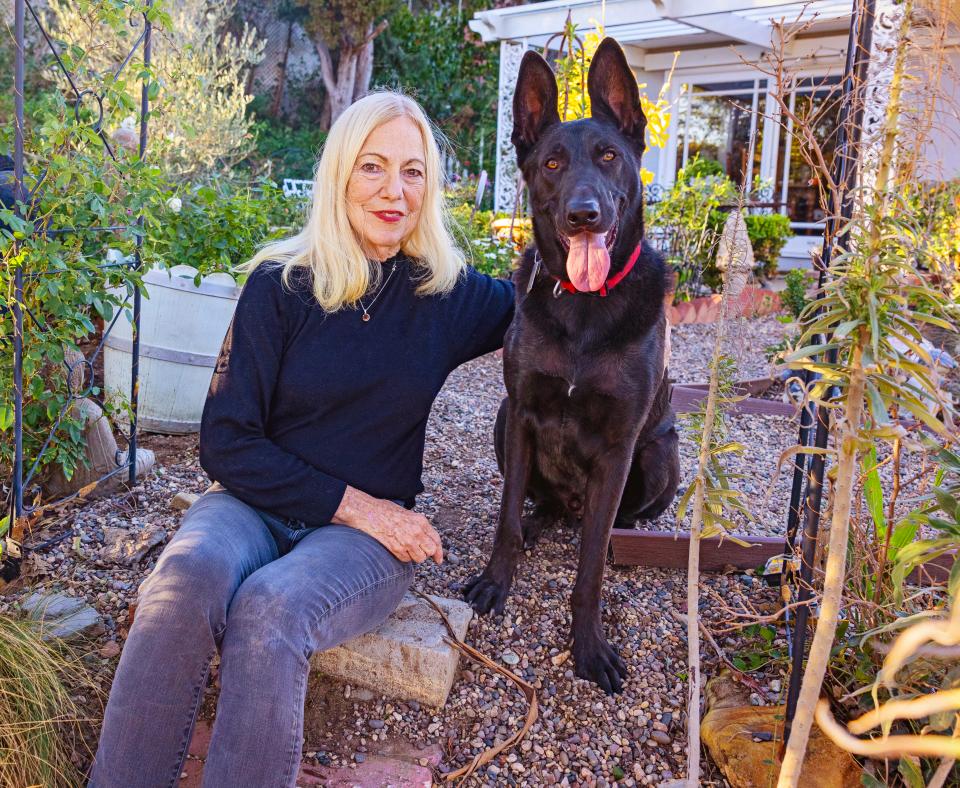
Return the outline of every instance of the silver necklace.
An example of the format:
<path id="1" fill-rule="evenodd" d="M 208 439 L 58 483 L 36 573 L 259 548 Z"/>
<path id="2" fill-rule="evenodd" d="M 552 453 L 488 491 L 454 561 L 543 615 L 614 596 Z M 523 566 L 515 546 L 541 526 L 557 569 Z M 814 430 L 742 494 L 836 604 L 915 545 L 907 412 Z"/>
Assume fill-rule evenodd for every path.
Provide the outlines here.
<path id="1" fill-rule="evenodd" d="M 391 268 L 390 272 L 376 294 L 370 302 L 368 306 L 365 307 L 361 299 L 357 299 L 363 313 L 361 319 L 364 322 L 368 322 L 371 318 L 369 310 L 385 289 L 396 269 L 396 263 L 394 263 Z"/>

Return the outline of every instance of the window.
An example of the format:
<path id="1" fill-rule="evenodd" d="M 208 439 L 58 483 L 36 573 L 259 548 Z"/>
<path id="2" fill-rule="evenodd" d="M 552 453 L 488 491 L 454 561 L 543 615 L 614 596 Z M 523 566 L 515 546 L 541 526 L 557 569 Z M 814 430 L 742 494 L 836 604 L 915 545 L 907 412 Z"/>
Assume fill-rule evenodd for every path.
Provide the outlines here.
<path id="1" fill-rule="evenodd" d="M 766 80 L 749 80 L 738 82 L 691 84 L 681 97 L 678 109 L 676 164 L 678 169 L 696 158 L 718 162 L 723 170 L 738 186 L 744 183 L 752 183 L 754 175 L 759 174 L 763 125 L 762 119 L 766 103 Z M 752 139 L 756 139 L 752 159 L 748 161 Z"/>
<path id="2" fill-rule="evenodd" d="M 757 177 L 768 186 L 761 199 L 767 208 L 786 213 L 797 235 L 816 236 L 822 234 L 824 217 L 820 206 L 819 185 L 804 158 L 802 150 L 792 136 L 793 124 L 787 119 L 785 129 L 769 117 L 780 118 L 779 106 L 768 93 L 768 81 L 763 79 L 717 82 L 707 82 L 701 76 L 700 81 L 692 80 L 679 99 L 675 113 L 675 150 L 668 154 L 676 172 L 696 157 L 717 162 L 725 173 L 739 186 L 745 182 L 754 185 Z M 839 77 L 814 77 L 800 80 L 789 98 L 789 107 L 798 117 L 811 121 L 828 163 L 832 162 L 836 144 L 839 101 Z M 669 184 L 673 173 L 662 172 Z M 754 154 L 750 158 L 751 140 Z"/>
<path id="3" fill-rule="evenodd" d="M 821 206 L 820 191 L 821 185 L 814 176 L 812 168 L 807 164 L 801 147 L 793 136 L 793 121 L 788 119 L 785 130 L 780 129 L 776 163 L 775 195 L 785 206 L 785 211 L 791 220 L 794 231 L 799 235 L 820 235 L 823 230 L 824 215 Z M 801 80 L 789 98 L 790 111 L 803 121 L 811 123 L 816 137 L 822 148 L 827 164 L 832 166 L 836 145 L 840 97 L 838 76 Z"/>

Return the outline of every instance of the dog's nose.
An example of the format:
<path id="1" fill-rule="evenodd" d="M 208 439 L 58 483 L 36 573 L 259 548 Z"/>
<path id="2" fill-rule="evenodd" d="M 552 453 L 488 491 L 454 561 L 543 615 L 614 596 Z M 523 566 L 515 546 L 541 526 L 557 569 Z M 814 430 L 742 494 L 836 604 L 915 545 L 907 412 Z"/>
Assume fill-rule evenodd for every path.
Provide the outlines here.
<path id="1" fill-rule="evenodd" d="M 600 215 L 599 205 L 597 201 L 592 199 L 584 199 L 572 202 L 568 205 L 566 219 L 571 228 L 578 228 L 591 225 L 596 222 Z"/>

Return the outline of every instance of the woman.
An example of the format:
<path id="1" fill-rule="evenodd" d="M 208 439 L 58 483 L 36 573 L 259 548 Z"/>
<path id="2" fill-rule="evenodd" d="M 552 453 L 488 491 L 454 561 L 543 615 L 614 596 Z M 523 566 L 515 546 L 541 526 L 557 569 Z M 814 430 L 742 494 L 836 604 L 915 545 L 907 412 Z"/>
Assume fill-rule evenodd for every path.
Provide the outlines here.
<path id="1" fill-rule="evenodd" d="M 177 785 L 213 655 L 220 648 L 220 697 L 204 774 L 204 786 L 294 786 L 301 757 L 304 700 L 310 655 L 374 628 L 396 607 L 410 584 L 416 562 L 443 559 L 440 537 L 424 517 L 411 510 L 420 485 L 426 421 L 432 403 L 449 372 L 465 361 L 500 347 L 512 314 L 512 286 L 466 268 L 445 224 L 438 150 L 423 110 L 407 96 L 382 91 L 358 101 L 333 124 L 316 170 L 312 207 L 306 227 L 297 236 L 264 248 L 246 265 L 249 275 L 217 364 L 202 419 L 199 461 L 215 483 L 189 511 L 140 591 L 138 608 L 114 680 L 90 784 L 96 788 Z"/>

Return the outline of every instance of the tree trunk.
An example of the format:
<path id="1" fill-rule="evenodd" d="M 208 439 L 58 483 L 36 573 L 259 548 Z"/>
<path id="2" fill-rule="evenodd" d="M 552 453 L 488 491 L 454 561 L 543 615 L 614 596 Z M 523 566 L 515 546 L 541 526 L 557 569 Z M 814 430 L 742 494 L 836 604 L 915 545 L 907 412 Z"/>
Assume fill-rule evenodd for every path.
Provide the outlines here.
<path id="1" fill-rule="evenodd" d="M 386 19 L 374 27 L 371 23 L 362 41 L 356 45 L 342 45 L 338 54 L 338 60 L 335 71 L 331 53 L 325 42 L 317 38 L 315 44 L 321 63 L 321 73 L 327 92 L 324 114 L 329 113 L 329 123 L 332 125 L 343 111 L 356 100 L 366 95 L 368 91 L 373 67 L 373 41 L 387 26 Z"/>
<path id="2" fill-rule="evenodd" d="M 829 544 L 821 608 L 803 679 L 794 720 L 777 784 L 778 788 L 794 788 L 798 785 L 807 744 L 822 683 L 829 661 L 837 625 L 844 585 L 850 517 L 857 463 L 857 442 L 863 406 L 866 378 L 861 356 L 867 339 L 861 335 L 850 359 L 850 380 L 847 396 L 844 425 L 839 440 L 840 445 L 829 538 Z"/>
<path id="3" fill-rule="evenodd" d="M 361 45 L 358 57 L 356 76 L 353 94 L 353 102 L 367 95 L 369 91 L 373 68 L 374 42 L 369 36 L 373 31 L 371 25 L 371 29 L 368 33 L 368 39 L 365 44 Z"/>
<path id="4" fill-rule="evenodd" d="M 294 22 L 289 22 L 282 59 L 280 65 L 271 108 L 271 115 L 275 118 L 279 117 L 281 105 L 283 100 L 289 53 L 291 47 Z"/>

